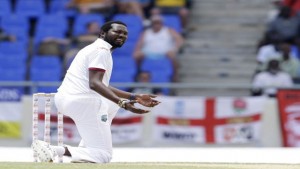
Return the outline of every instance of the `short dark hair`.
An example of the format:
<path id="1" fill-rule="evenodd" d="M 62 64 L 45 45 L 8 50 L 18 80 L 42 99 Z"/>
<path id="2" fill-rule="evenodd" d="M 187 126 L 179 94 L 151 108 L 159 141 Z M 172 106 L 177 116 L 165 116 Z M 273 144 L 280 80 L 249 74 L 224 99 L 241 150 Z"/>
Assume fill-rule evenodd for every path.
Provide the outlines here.
<path id="1" fill-rule="evenodd" d="M 124 23 L 120 21 L 108 21 L 110 22 L 106 22 L 103 26 L 102 24 L 101 31 L 106 32 L 107 32 L 113 27 L 110 25 L 115 24 L 119 24 L 123 25 L 127 27 L 128 26 Z"/>

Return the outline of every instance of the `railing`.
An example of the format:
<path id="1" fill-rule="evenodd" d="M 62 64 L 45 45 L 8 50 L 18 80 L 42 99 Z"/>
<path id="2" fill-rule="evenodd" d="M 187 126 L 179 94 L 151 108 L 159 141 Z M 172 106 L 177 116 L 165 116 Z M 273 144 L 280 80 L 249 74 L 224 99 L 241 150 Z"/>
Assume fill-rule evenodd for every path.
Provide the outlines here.
<path id="1" fill-rule="evenodd" d="M 252 89 L 253 87 L 251 84 L 247 83 L 222 84 L 217 84 L 197 83 L 111 83 L 112 86 L 117 87 L 126 87 L 130 88 L 130 87 L 134 88 L 138 87 L 155 88 L 161 88 L 180 89 L 246 89 Z M 6 86 L 15 87 L 30 87 L 33 94 L 34 93 L 36 92 L 38 87 L 57 87 L 62 83 L 60 82 L 46 82 L 20 81 L 16 82 L 12 81 L 4 81 L 0 82 L 0 87 Z M 293 85 L 295 86 L 288 88 L 291 89 L 300 89 L 300 85 Z"/>

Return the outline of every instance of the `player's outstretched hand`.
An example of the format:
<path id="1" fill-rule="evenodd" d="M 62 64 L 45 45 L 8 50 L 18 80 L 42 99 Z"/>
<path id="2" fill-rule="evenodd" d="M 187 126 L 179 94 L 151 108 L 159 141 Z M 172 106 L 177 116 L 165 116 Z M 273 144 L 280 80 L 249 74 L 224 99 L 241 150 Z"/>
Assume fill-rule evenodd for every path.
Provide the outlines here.
<path id="1" fill-rule="evenodd" d="M 136 99 L 137 103 L 138 103 L 144 106 L 149 107 L 153 107 L 159 104 L 160 104 L 160 102 L 154 99 L 152 99 L 156 97 L 156 95 L 148 94 L 138 94 L 137 96 L 136 94 Z"/>
<path id="2" fill-rule="evenodd" d="M 137 101 L 130 101 L 125 104 L 125 109 L 134 113 L 139 114 L 144 114 L 149 112 L 149 110 L 145 110 L 138 108 L 134 106 L 134 103 L 137 103 Z"/>

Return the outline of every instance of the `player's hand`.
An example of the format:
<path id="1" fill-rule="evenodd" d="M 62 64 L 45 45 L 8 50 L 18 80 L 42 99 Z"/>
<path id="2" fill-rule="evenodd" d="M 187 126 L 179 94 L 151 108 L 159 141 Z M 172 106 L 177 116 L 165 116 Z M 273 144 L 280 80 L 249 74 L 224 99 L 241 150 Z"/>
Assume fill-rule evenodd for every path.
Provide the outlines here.
<path id="1" fill-rule="evenodd" d="M 139 94 L 135 96 L 136 98 L 136 102 L 144 106 L 149 107 L 153 107 L 159 104 L 160 104 L 160 102 L 152 98 L 154 98 L 157 96 L 150 94 Z"/>
<path id="2" fill-rule="evenodd" d="M 134 113 L 139 114 L 144 114 L 149 112 L 149 110 L 145 110 L 138 108 L 134 106 L 134 103 L 137 103 L 137 101 L 130 101 L 125 104 L 125 109 Z"/>

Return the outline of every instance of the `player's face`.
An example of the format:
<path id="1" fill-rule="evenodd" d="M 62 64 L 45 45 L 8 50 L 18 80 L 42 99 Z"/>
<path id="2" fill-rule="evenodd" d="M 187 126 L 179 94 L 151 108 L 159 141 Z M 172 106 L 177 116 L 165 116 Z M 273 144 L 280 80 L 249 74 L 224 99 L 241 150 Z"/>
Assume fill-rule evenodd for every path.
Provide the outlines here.
<path id="1" fill-rule="evenodd" d="M 106 41 L 110 44 L 115 48 L 117 47 L 121 47 L 124 44 L 128 37 L 128 31 L 126 26 L 119 24 L 112 24 L 112 27 L 108 32 L 104 39 Z"/>

